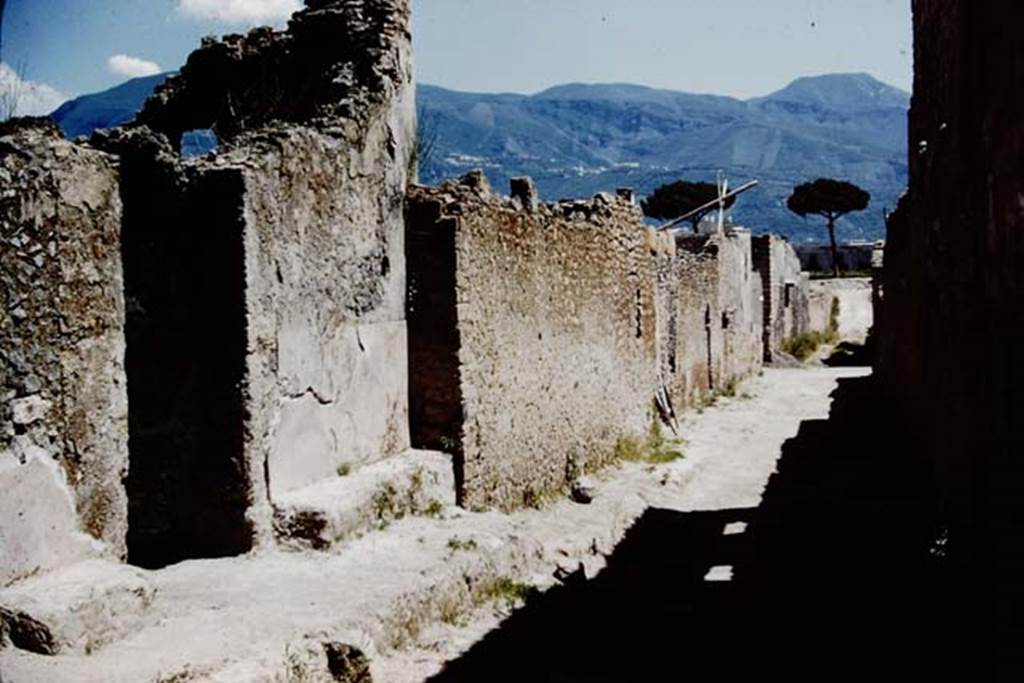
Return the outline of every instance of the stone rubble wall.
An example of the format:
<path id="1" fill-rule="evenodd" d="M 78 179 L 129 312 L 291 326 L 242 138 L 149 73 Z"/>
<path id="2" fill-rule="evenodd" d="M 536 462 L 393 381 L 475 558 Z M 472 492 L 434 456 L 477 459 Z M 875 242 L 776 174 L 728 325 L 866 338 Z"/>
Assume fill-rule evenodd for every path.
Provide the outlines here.
<path id="1" fill-rule="evenodd" d="M 121 482 L 128 465 L 127 399 L 124 366 L 124 309 L 120 239 L 121 206 L 116 163 L 110 156 L 66 142 L 49 120 L 20 120 L 0 126 L 0 348 L 0 585 L 89 556 L 124 557 L 128 506 Z"/>
<path id="2" fill-rule="evenodd" d="M 511 201 L 494 195 L 479 172 L 438 188 L 405 190 L 414 172 L 415 119 L 408 0 L 309 0 L 284 31 L 265 29 L 205 42 L 130 123 L 77 146 L 38 126 L 5 137 L 4 170 L 22 191 L 3 200 L 15 250 L 5 250 L 5 371 L 2 410 L 4 473 L 24 491 L 46 480 L 74 506 L 50 505 L 64 520 L 36 533 L 87 531 L 113 555 L 150 569 L 189 559 L 241 554 L 275 542 L 275 502 L 314 499 L 325 483 L 418 446 L 453 451 L 459 502 L 472 509 L 530 506 L 588 471 L 610 463 L 626 442 L 644 439 L 665 409 L 699 405 L 761 366 L 762 278 L 753 268 L 751 236 L 744 229 L 699 236 L 652 232 L 627 193 L 542 205 L 529 178 L 515 179 Z M 199 158 L 181 158 L 181 134 L 206 127 L 217 133 L 219 148 Z M 71 228 L 66 246 L 25 242 L 18 226 L 46 223 Z M 31 542 L 52 555 L 101 553 L 87 537 L 59 544 Z M 28 268 L 50 268 L 41 288 L 22 274 Z"/>
<path id="3" fill-rule="evenodd" d="M 759 274 L 751 270 L 750 235 L 745 230 L 735 230 L 720 234 L 696 235 L 680 231 L 672 233 L 670 250 L 658 259 L 659 325 L 664 334 L 659 334 L 660 378 L 676 410 L 699 406 L 735 381 L 749 375 L 761 367 L 761 282 Z"/>
<path id="4" fill-rule="evenodd" d="M 1024 50 L 1018 32 L 1024 21 L 1024 5 L 1014 0 L 914 0 L 915 85 L 910 116 L 910 188 L 890 222 L 886 244 L 876 370 L 931 462 L 938 491 L 943 554 L 967 576 L 967 599 L 977 612 L 970 626 L 985 650 L 978 653 L 978 677 L 993 680 L 1017 680 L 1023 663 L 1020 645 L 1024 620 L 1024 547 L 1021 523 L 1024 518 L 1024 460 L 1021 456 L 1020 410 L 1017 398 L 1024 383 L 1024 365 L 1019 358 L 1024 342 L 1024 192 L 1024 105 L 1019 86 L 1024 69 Z"/>
<path id="5" fill-rule="evenodd" d="M 874 319 L 872 299 L 873 284 L 871 278 L 832 278 L 811 281 L 809 288 L 810 312 L 809 328 L 818 331 L 826 331 L 831 321 L 833 301 L 838 299 L 839 313 L 837 320 L 839 340 L 864 343 L 869 335 Z"/>
<path id="6" fill-rule="evenodd" d="M 132 408 L 132 462 L 127 483 L 130 500 L 129 561 L 159 567 L 181 559 L 236 554 L 272 541 L 273 500 L 408 449 L 403 198 L 407 181 L 414 172 L 415 114 L 408 0 L 309 1 L 282 32 L 256 28 L 247 35 L 205 40 L 181 71 L 156 93 L 132 125 L 94 135 L 90 144 L 121 157 L 126 265 L 128 382 Z M 184 159 L 177 152 L 184 131 L 211 128 L 220 147 L 206 156 Z"/>
<path id="7" fill-rule="evenodd" d="M 761 279 L 752 269 L 750 233 L 743 231 L 701 236 L 655 232 L 644 225 L 637 209 L 626 198 L 601 195 L 589 201 L 538 204 L 528 179 L 516 179 L 511 200 L 495 196 L 479 171 L 437 188 L 413 187 L 406 202 L 407 241 L 410 287 L 410 409 L 414 446 L 455 451 L 460 500 L 469 507 L 511 509 L 565 487 L 580 472 L 609 463 L 623 439 L 642 439 L 661 416 L 654 399 L 664 390 L 674 411 L 699 404 L 761 367 Z"/>
<path id="8" fill-rule="evenodd" d="M 801 261 L 793 247 L 783 238 L 773 235 L 761 235 L 753 238 L 753 253 L 756 270 L 761 274 L 763 286 L 763 355 L 765 362 L 772 362 L 776 353 L 781 351 L 785 342 L 798 337 L 812 329 L 825 330 L 824 326 L 815 329 L 811 321 L 810 284 L 806 274 L 801 271 Z"/>
<path id="9" fill-rule="evenodd" d="M 717 269 L 717 249 L 707 237 L 679 233 L 665 236 L 669 241 L 669 248 L 656 257 L 658 281 L 659 364 L 660 374 L 659 380 L 668 393 L 676 410 L 700 405 L 711 395 L 716 381 L 721 375 L 720 362 L 724 347 L 719 324 L 720 318 Z"/>
<path id="10" fill-rule="evenodd" d="M 611 462 L 622 438 L 643 438 L 652 423 L 656 360 L 654 277 L 638 210 L 628 202 L 606 195 L 591 201 L 522 208 L 517 200 L 502 200 L 491 193 L 481 174 L 436 188 L 412 188 L 409 197 L 410 328 L 419 325 L 417 317 L 456 326 L 430 342 L 437 360 L 419 368 L 413 364 L 414 444 L 426 446 L 420 439 L 450 439 L 457 449 L 460 502 L 467 507 L 508 509 L 537 503 L 545 494 L 561 489 L 576 474 Z M 443 281 L 455 284 L 453 310 L 436 318 L 428 304 L 436 295 L 427 289 L 439 263 L 456 270 Z M 426 357 L 415 335 L 410 339 L 414 361 Z M 417 382 L 421 370 L 432 369 L 435 375 L 429 383 Z M 440 391 L 436 386 L 457 378 L 458 390 Z M 417 407 L 417 386 L 431 394 Z M 461 405 L 444 408 L 443 399 L 458 399 Z"/>

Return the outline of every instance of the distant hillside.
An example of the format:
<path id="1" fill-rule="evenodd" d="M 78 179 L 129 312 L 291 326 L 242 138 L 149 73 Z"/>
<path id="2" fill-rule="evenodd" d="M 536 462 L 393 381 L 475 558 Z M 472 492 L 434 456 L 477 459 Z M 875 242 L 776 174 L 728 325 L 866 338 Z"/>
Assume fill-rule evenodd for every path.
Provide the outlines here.
<path id="1" fill-rule="evenodd" d="M 893 208 L 907 181 L 906 116 L 910 95 L 861 73 L 800 79 L 775 94 L 747 101 L 708 95 L 696 95 L 623 84 L 559 86 L 533 96 L 468 94 L 425 85 L 419 88 L 421 124 L 426 135 L 437 137 L 436 147 L 421 171 L 421 180 L 430 183 L 482 166 L 496 186 L 506 188 L 509 176 L 532 175 L 544 199 L 589 195 L 627 185 L 643 196 L 660 184 L 678 179 L 712 180 L 721 168 L 735 184 L 753 178 L 761 179 L 762 187 L 744 196 L 733 210 L 734 219 L 756 231 L 777 231 L 799 241 L 824 239 L 824 231 L 818 220 L 797 218 L 784 207 L 794 184 L 826 175 L 851 181 L 872 192 L 870 209 L 843 220 L 838 231 L 842 240 L 879 239 L 884 235 L 882 208 Z"/>
<path id="2" fill-rule="evenodd" d="M 822 176 L 851 180 L 873 194 L 869 210 L 843 220 L 839 229 L 841 240 L 882 238 L 882 209 L 893 208 L 907 181 L 906 113 L 910 95 L 863 74 L 840 74 L 798 79 L 777 93 L 745 101 L 719 96 L 690 94 L 626 84 L 564 84 L 534 95 L 462 93 L 428 85 L 418 86 L 418 101 L 423 131 L 437 143 L 420 171 L 422 182 L 433 183 L 482 167 L 496 187 L 505 190 L 510 176 L 533 175 L 543 199 L 585 196 L 627 185 L 644 195 L 660 184 L 681 178 L 713 180 L 718 169 L 724 170 L 734 184 L 758 177 L 763 186 L 744 196 L 732 211 L 734 219 L 756 231 L 777 231 L 799 241 L 824 239 L 824 230 L 819 221 L 801 219 L 786 211 L 785 200 L 794 184 Z M 69 137 L 129 121 L 164 75 L 130 81 L 107 92 L 72 100 L 53 115 Z"/>
<path id="3" fill-rule="evenodd" d="M 66 137 L 72 138 L 81 135 L 90 135 L 95 129 L 115 127 L 131 120 L 156 87 L 171 74 L 165 73 L 152 76 L 133 79 L 113 88 L 99 93 L 83 96 L 66 102 L 51 115 L 61 128 Z"/>

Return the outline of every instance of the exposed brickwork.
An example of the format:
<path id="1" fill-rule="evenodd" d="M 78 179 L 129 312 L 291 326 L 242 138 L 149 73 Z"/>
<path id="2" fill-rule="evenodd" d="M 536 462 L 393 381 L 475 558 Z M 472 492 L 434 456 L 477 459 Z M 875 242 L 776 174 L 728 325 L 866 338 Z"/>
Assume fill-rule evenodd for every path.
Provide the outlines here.
<path id="1" fill-rule="evenodd" d="M 655 396 L 669 397 L 660 413 L 700 404 L 761 366 L 760 276 L 752 271 L 750 235 L 743 230 L 704 237 L 647 228 L 627 195 L 601 195 L 592 200 L 540 205 L 521 199 L 527 179 L 517 179 L 511 201 L 494 196 L 479 172 L 437 188 L 412 188 L 407 203 L 412 434 L 415 446 L 454 449 L 462 501 L 470 507 L 514 508 L 561 487 L 582 470 L 608 463 L 621 439 L 643 437 L 656 415 Z"/>
<path id="2" fill-rule="evenodd" d="M 761 235 L 753 238 L 753 254 L 754 264 L 762 279 L 763 343 L 763 355 L 765 362 L 772 362 L 776 353 L 782 349 L 785 342 L 798 337 L 810 329 L 807 277 L 801 272 L 801 263 L 794 249 L 785 239 L 775 235 Z"/>

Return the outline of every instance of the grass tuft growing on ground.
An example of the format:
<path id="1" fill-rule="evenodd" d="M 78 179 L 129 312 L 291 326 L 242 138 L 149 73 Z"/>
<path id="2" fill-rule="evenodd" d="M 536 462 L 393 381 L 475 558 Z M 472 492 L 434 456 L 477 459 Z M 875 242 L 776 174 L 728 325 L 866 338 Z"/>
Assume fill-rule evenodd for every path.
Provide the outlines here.
<path id="1" fill-rule="evenodd" d="M 519 604 L 525 602 L 537 592 L 536 588 L 528 584 L 516 581 L 508 577 L 500 577 L 484 587 L 479 594 L 478 600 L 482 603 L 495 602 L 503 603 L 506 608 L 513 609 Z"/>
<path id="2" fill-rule="evenodd" d="M 616 443 L 615 454 L 618 459 L 631 462 L 643 462 L 653 464 L 662 464 L 669 463 L 684 457 L 682 450 L 683 440 L 679 439 L 669 439 L 664 436 L 660 420 L 654 418 L 651 423 L 647 437 L 643 440 L 633 437 L 623 437 Z"/>
<path id="3" fill-rule="evenodd" d="M 782 350 L 801 361 L 805 361 L 809 358 L 823 345 L 835 345 L 839 340 L 839 327 L 838 322 L 840 310 L 839 298 L 834 297 L 832 301 L 828 326 L 825 331 L 814 330 L 803 333 L 797 337 L 785 340 L 782 345 Z"/>

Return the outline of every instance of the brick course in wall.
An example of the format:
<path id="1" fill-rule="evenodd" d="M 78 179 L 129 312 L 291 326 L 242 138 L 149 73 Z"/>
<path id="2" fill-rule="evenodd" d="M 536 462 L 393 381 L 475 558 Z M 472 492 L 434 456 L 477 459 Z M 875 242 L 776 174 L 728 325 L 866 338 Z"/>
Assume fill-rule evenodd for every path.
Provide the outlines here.
<path id="1" fill-rule="evenodd" d="M 810 329 L 809 298 L 809 284 L 806 275 L 801 272 L 801 262 L 794 249 L 784 238 L 774 235 L 761 235 L 753 238 L 752 248 L 754 264 L 762 279 L 763 357 L 765 362 L 772 362 L 777 352 L 781 351 L 785 342 L 798 337 Z"/>

